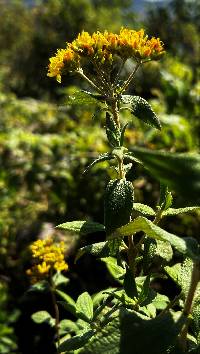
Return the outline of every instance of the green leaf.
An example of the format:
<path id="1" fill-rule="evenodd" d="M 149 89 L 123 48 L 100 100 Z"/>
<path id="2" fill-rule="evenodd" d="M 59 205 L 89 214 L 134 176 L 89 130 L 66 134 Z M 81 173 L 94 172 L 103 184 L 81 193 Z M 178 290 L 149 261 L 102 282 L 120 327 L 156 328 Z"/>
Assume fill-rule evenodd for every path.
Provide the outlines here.
<path id="1" fill-rule="evenodd" d="M 124 310 L 121 314 L 121 329 L 120 354 L 166 354 L 167 350 L 169 346 L 175 344 L 178 335 L 182 327 L 185 322 L 185 318 L 181 315 L 175 320 L 170 313 L 154 318 L 150 320 L 145 320 L 140 317 L 135 313 Z"/>
<path id="2" fill-rule="evenodd" d="M 170 267 L 171 266 L 165 266 L 164 269 L 171 279 L 180 287 L 181 287 L 181 263 L 178 263 L 174 265 Z"/>
<path id="3" fill-rule="evenodd" d="M 31 315 L 31 317 L 34 322 L 39 324 L 44 323 L 44 322 L 50 324 L 48 325 L 54 326 L 55 324 L 55 319 L 53 318 L 52 317 L 47 311 L 39 311 L 35 313 Z"/>
<path id="4" fill-rule="evenodd" d="M 116 280 L 120 281 L 120 277 L 121 278 L 125 275 L 126 269 L 117 264 L 117 259 L 113 257 L 108 257 L 106 258 L 101 259 L 106 265 L 110 273 Z"/>
<path id="5" fill-rule="evenodd" d="M 155 299 L 154 297 L 152 304 L 153 302 L 153 304 L 156 308 L 158 310 L 164 310 L 166 308 L 170 301 L 168 297 L 165 295 L 157 293 Z"/>
<path id="6" fill-rule="evenodd" d="M 98 155 L 100 156 L 96 159 L 88 166 L 87 167 L 84 171 L 83 174 L 86 174 L 95 164 L 106 161 L 110 160 L 114 158 L 112 154 L 108 153 L 103 153 L 105 154 Z"/>
<path id="7" fill-rule="evenodd" d="M 85 345 L 83 349 L 81 349 L 79 353 L 82 354 L 107 354 L 105 353 L 114 354 L 119 354 L 120 336 L 119 320 L 119 316 L 115 318 L 104 327 L 98 333 L 94 335 L 90 342 Z"/>
<path id="8" fill-rule="evenodd" d="M 133 209 L 139 212 L 144 215 L 149 216 L 154 216 L 156 214 L 154 210 L 150 207 L 144 204 L 138 203 L 134 203 L 133 205 Z"/>
<path id="9" fill-rule="evenodd" d="M 120 180 L 116 179 L 110 181 L 107 186 L 105 194 L 104 209 L 104 214 L 105 224 L 107 235 L 111 234 L 115 229 L 121 226 L 126 224 L 130 219 L 131 213 L 132 215 L 134 196 L 134 190 L 131 182 L 127 181 L 124 179 Z"/>
<path id="10" fill-rule="evenodd" d="M 173 255 L 173 251 L 170 243 L 168 242 L 162 241 L 160 240 L 156 240 L 156 245 L 155 256 L 161 257 L 164 260 L 168 262 L 172 259 Z"/>
<path id="11" fill-rule="evenodd" d="M 171 216 L 181 214 L 183 213 L 187 213 L 191 212 L 198 211 L 200 210 L 200 206 L 193 206 L 193 207 L 177 208 L 178 209 L 172 208 L 170 208 L 166 210 L 162 213 L 162 216 Z"/>
<path id="12" fill-rule="evenodd" d="M 164 268 L 167 273 L 175 282 L 181 289 L 182 291 L 182 295 L 186 298 L 188 293 L 191 281 L 193 266 L 193 262 L 190 258 L 186 258 L 182 264 L 178 263 L 171 267 L 166 267 Z M 196 289 L 194 297 L 194 304 L 200 297 L 200 283 L 199 283 Z"/>
<path id="13" fill-rule="evenodd" d="M 176 191 L 187 204 L 200 204 L 200 155 L 193 153 L 172 153 L 160 151 L 153 151 L 146 149 L 136 148 L 132 148 L 131 150 L 137 158 L 138 158 L 144 163 L 145 167 L 149 169 L 153 176 L 169 187 L 171 191 L 172 190 Z"/>
<path id="14" fill-rule="evenodd" d="M 142 306 L 142 303 L 145 301 L 149 294 L 150 287 L 151 275 L 148 275 L 145 280 L 143 284 L 143 286 L 141 291 L 139 295 L 138 303 Z"/>
<path id="15" fill-rule="evenodd" d="M 128 297 L 135 300 L 138 296 L 137 288 L 134 276 L 133 277 L 133 273 L 127 266 L 126 272 L 124 278 L 124 289 Z"/>
<path id="16" fill-rule="evenodd" d="M 124 141 L 124 137 L 126 129 L 129 123 L 126 123 L 123 127 L 121 131 L 120 142 L 120 146 L 123 146 Z"/>
<path id="17" fill-rule="evenodd" d="M 93 94 L 87 91 L 81 90 L 83 91 L 78 91 L 73 94 L 73 96 L 69 96 L 67 100 L 67 105 L 93 105 L 98 103 L 96 102 L 103 100 L 103 95 Z"/>
<path id="18" fill-rule="evenodd" d="M 34 284 L 30 286 L 30 287 L 27 292 L 32 292 L 36 291 L 40 292 L 44 292 L 49 290 L 49 284 L 48 282 L 44 280 L 45 281 L 41 281 Z"/>
<path id="19" fill-rule="evenodd" d="M 57 287 L 63 284 L 67 284 L 69 281 L 69 279 L 67 277 L 63 276 L 64 275 L 60 272 L 58 270 L 55 274 L 54 276 L 53 274 L 53 282 L 56 287 Z"/>
<path id="20" fill-rule="evenodd" d="M 143 217 L 138 217 L 133 221 L 122 227 L 117 229 L 115 233 L 111 236 L 118 237 L 127 236 L 137 232 L 142 231 L 152 238 L 158 240 L 168 242 L 178 251 L 188 257 L 194 260 L 200 260 L 200 254 L 198 244 L 196 240 L 191 238 L 181 238 L 164 230 L 158 226 L 154 224 L 149 220 Z"/>
<path id="21" fill-rule="evenodd" d="M 88 292 L 83 292 L 78 298 L 76 304 L 76 312 L 77 316 L 81 317 L 84 320 L 90 323 L 93 317 L 93 302 L 91 297 Z"/>
<path id="22" fill-rule="evenodd" d="M 118 248 L 113 250 L 112 244 L 111 241 L 104 241 L 106 242 L 102 242 L 93 244 L 83 247 L 79 249 L 76 255 L 75 262 L 77 262 L 77 260 L 85 254 L 89 254 L 88 253 L 96 257 L 100 258 L 112 256 L 116 256 L 116 255 L 118 252 L 119 246 Z"/>
<path id="23" fill-rule="evenodd" d="M 119 147 L 120 145 L 120 138 L 121 134 L 119 129 L 116 123 L 110 113 L 106 112 L 106 132 L 107 138 L 109 142 L 112 147 Z"/>
<path id="24" fill-rule="evenodd" d="M 90 330 L 82 334 L 74 336 L 74 337 L 68 339 L 59 345 L 58 349 L 58 353 L 60 353 L 75 350 L 84 346 L 94 334 L 94 331 L 92 330 Z"/>
<path id="25" fill-rule="evenodd" d="M 59 334 L 72 333 L 70 332 L 77 333 L 79 330 L 79 328 L 77 324 L 71 320 L 64 319 L 59 322 L 59 328 L 61 333 Z"/>
<path id="26" fill-rule="evenodd" d="M 86 235 L 92 233 L 105 231 L 105 229 L 104 225 L 95 222 L 85 221 L 74 221 L 70 222 L 67 222 L 56 226 L 56 228 L 65 230 L 70 231 L 74 233 L 78 233 L 81 236 Z"/>
<path id="27" fill-rule="evenodd" d="M 69 311 L 74 315 L 76 314 L 76 304 L 74 300 L 67 294 L 62 291 L 61 291 L 57 289 L 56 290 L 56 294 L 57 294 L 65 301 L 59 301 L 59 303 L 60 303 Z"/>
<path id="28" fill-rule="evenodd" d="M 160 187 L 160 199 L 159 203 L 161 210 L 166 210 L 171 206 L 173 202 L 173 198 L 171 192 L 169 192 L 168 187 L 164 185 L 161 182 Z"/>
<path id="29" fill-rule="evenodd" d="M 130 104 L 131 106 L 131 113 L 139 119 L 147 124 L 160 130 L 161 129 L 161 125 L 159 120 L 157 116 L 153 110 L 150 104 L 143 98 L 139 96 L 126 95 L 122 95 L 122 102 L 126 104 Z"/>

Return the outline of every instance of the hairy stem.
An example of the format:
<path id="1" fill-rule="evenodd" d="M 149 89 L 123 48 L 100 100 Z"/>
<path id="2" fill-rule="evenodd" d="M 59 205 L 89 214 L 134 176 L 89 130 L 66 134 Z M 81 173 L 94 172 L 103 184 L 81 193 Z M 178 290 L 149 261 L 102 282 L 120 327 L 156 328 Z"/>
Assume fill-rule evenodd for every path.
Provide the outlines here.
<path id="1" fill-rule="evenodd" d="M 189 290 L 186 298 L 184 307 L 183 312 L 183 313 L 187 318 L 187 320 L 184 326 L 183 327 L 180 337 L 180 341 L 182 348 L 184 351 L 184 353 L 187 349 L 187 337 L 188 329 L 190 321 L 190 315 L 192 311 L 192 307 L 196 289 L 199 281 L 200 279 L 200 263 L 198 262 L 194 262 L 193 265 L 193 267 L 191 279 Z"/>
<path id="2" fill-rule="evenodd" d="M 51 285 L 50 289 L 52 300 L 53 305 L 54 309 L 55 321 L 55 328 L 58 344 L 58 346 L 60 341 L 59 328 L 59 310 L 56 300 L 55 292 L 55 288 L 52 278 L 51 279 Z"/>
<path id="3" fill-rule="evenodd" d="M 128 87 L 136 73 L 138 69 L 141 64 L 141 62 L 138 62 L 135 67 L 133 71 L 128 78 L 124 83 L 121 89 L 120 88 L 120 93 L 123 93 Z"/>
<path id="4" fill-rule="evenodd" d="M 77 73 L 89 83 L 96 91 L 102 94 L 104 94 L 104 92 L 90 79 L 88 79 L 90 78 L 86 76 L 81 68 L 77 70 Z"/>

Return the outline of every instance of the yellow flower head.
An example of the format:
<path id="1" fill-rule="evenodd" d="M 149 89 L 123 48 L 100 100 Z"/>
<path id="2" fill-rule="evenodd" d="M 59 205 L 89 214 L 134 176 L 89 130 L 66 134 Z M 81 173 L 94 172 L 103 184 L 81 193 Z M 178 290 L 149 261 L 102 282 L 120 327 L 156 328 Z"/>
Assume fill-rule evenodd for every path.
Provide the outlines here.
<path id="1" fill-rule="evenodd" d="M 56 77 L 56 79 L 60 84 L 61 80 L 61 76 L 63 69 L 67 69 L 70 70 L 75 68 L 78 64 L 78 57 L 73 50 L 70 47 L 66 49 L 58 49 L 56 54 L 54 57 L 50 58 L 50 62 L 48 68 L 48 74 L 46 74 L 50 77 Z"/>
<path id="2" fill-rule="evenodd" d="M 29 268 L 26 273 L 31 277 L 32 284 L 45 278 L 49 276 L 52 271 L 63 271 L 68 269 L 68 266 L 64 259 L 65 246 L 63 242 L 55 243 L 53 242 L 52 237 L 44 240 L 38 240 L 34 242 L 30 245 L 30 249 L 35 263 L 30 270 Z"/>
<path id="3" fill-rule="evenodd" d="M 163 43 L 161 42 L 159 38 L 154 38 L 148 39 L 148 35 L 146 35 L 144 30 L 142 29 L 138 31 L 126 28 L 121 28 L 119 34 L 106 31 L 102 32 L 98 31 L 94 32 L 91 36 L 88 32 L 82 31 L 72 43 L 67 43 L 66 49 L 59 49 L 54 57 L 50 58 L 48 76 L 52 77 L 56 77 L 57 81 L 61 82 L 61 76 L 64 70 L 67 71 L 75 71 L 80 66 L 82 58 L 87 60 L 94 65 L 94 69 L 99 65 L 109 66 L 112 65 L 115 57 L 121 58 L 124 62 L 127 58 L 132 58 L 141 61 L 146 60 L 159 59 L 164 53 Z"/>

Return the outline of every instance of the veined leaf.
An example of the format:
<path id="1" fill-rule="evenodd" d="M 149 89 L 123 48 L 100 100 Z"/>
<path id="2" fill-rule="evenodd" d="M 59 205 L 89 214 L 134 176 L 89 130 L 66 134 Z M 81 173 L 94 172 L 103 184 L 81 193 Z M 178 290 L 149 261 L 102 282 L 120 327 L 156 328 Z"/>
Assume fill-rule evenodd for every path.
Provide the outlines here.
<path id="1" fill-rule="evenodd" d="M 70 351 L 78 349 L 84 346 L 94 334 L 95 333 L 94 330 L 90 330 L 86 332 L 68 339 L 60 344 L 58 348 L 58 353 L 61 353 Z"/>
<path id="2" fill-rule="evenodd" d="M 67 104 L 70 105 L 74 105 L 72 104 L 79 105 L 93 105 L 98 103 L 98 101 L 102 101 L 104 97 L 104 96 L 96 94 L 93 94 L 87 91 L 81 90 L 83 91 L 78 91 L 73 94 L 73 96 L 69 96 L 67 100 Z"/>
<path id="3" fill-rule="evenodd" d="M 194 260 L 200 260 L 200 253 L 197 241 L 191 238 L 181 238 L 164 230 L 147 219 L 143 217 L 138 217 L 133 221 L 124 226 L 120 227 L 116 231 L 111 237 L 116 237 L 127 236 L 133 234 L 137 232 L 142 231 L 152 238 L 156 240 L 165 241 L 169 242 L 176 250 Z"/>
<path id="4" fill-rule="evenodd" d="M 91 297 L 88 292 L 83 292 L 78 298 L 76 304 L 76 312 L 78 316 L 79 317 L 88 322 L 89 322 L 92 320 L 93 316 L 93 302 Z"/>
<path id="5" fill-rule="evenodd" d="M 122 102 L 126 104 L 130 104 L 131 106 L 131 113 L 142 121 L 149 125 L 154 127 L 160 130 L 161 129 L 161 125 L 159 120 L 157 116 L 153 110 L 150 104 L 143 98 L 139 96 L 126 95 L 122 95 Z"/>
<path id="6" fill-rule="evenodd" d="M 74 221 L 70 222 L 67 222 L 56 226 L 56 228 L 65 230 L 77 233 L 81 236 L 96 232 L 100 232 L 105 231 L 105 229 L 104 225 L 95 222 L 85 221 Z"/>
<path id="7" fill-rule="evenodd" d="M 109 257 L 101 259 L 106 265 L 111 275 L 117 280 L 121 282 L 120 279 L 121 278 L 125 275 L 126 270 L 124 268 L 117 264 L 117 259 L 113 257 Z"/>
<path id="8" fill-rule="evenodd" d="M 154 210 L 150 207 L 144 204 L 140 203 L 134 203 L 133 205 L 133 209 L 139 212 L 144 215 L 150 216 L 154 216 L 156 214 Z"/>
<path id="9" fill-rule="evenodd" d="M 106 134 L 109 142 L 112 147 L 119 147 L 120 145 L 120 138 L 121 134 L 119 129 L 113 118 L 110 113 L 106 112 Z"/>
<path id="10" fill-rule="evenodd" d="M 185 213 L 187 213 L 195 211 L 200 211 L 200 206 L 193 206 L 193 207 L 177 208 L 178 209 L 172 208 L 170 208 L 166 210 L 162 213 L 162 216 L 171 216 L 180 214 Z"/>
<path id="11" fill-rule="evenodd" d="M 166 210 L 171 206 L 173 202 L 173 198 L 171 193 L 168 189 L 168 186 L 164 185 L 161 182 L 160 185 L 160 199 L 159 203 L 161 210 Z"/>
<path id="12" fill-rule="evenodd" d="M 39 311 L 35 313 L 31 316 L 31 317 L 34 322 L 39 324 L 44 323 L 44 322 L 50 324 L 48 325 L 54 326 L 55 324 L 55 319 L 53 318 L 52 317 L 47 311 Z"/>
<path id="13" fill-rule="evenodd" d="M 124 278 L 124 289 L 126 293 L 129 298 L 134 299 L 138 297 L 137 287 L 136 284 L 134 276 L 133 277 L 133 272 L 128 268 L 127 267 L 126 272 Z"/>
<path id="14" fill-rule="evenodd" d="M 65 320 L 61 320 L 59 324 L 59 328 L 60 330 L 63 334 L 72 332 L 77 333 L 79 331 L 79 327 L 78 327 L 77 323 L 76 323 L 71 320 L 63 319 Z"/>
<path id="15" fill-rule="evenodd" d="M 172 345 L 174 345 L 185 321 L 186 320 L 182 314 L 179 314 L 178 318 L 174 319 L 170 313 L 151 319 L 152 320 L 142 319 L 138 314 L 124 310 L 121 313 L 121 334 L 120 349 L 119 354 L 166 354 L 168 348 Z"/>
<path id="16" fill-rule="evenodd" d="M 63 284 L 67 284 L 69 281 L 69 279 L 62 274 L 62 273 L 58 271 L 54 274 L 53 278 L 53 282 L 55 286 L 56 287 L 57 287 Z"/>
<path id="17" fill-rule="evenodd" d="M 196 154 L 182 153 L 172 153 L 160 151 L 152 151 L 148 149 L 132 148 L 131 150 L 137 158 L 139 158 L 149 170 L 156 179 L 160 180 L 163 184 L 167 185 L 170 189 L 176 191 L 188 204 L 195 203 L 200 204 L 200 155 Z"/>
<path id="18" fill-rule="evenodd" d="M 95 164 L 106 161 L 113 159 L 115 157 L 111 154 L 109 153 L 105 153 L 100 155 L 98 155 L 100 156 L 96 159 L 88 166 L 87 167 L 84 171 L 83 174 L 87 173 Z"/>
<path id="19" fill-rule="evenodd" d="M 74 315 L 76 314 L 76 304 L 74 300 L 67 294 L 62 291 L 61 291 L 57 289 L 56 290 L 56 294 L 58 294 L 64 301 L 60 302 L 62 301 L 58 302 L 60 303 L 69 311 Z"/>
<path id="20" fill-rule="evenodd" d="M 119 354 L 120 336 L 120 332 L 119 315 L 115 318 L 104 327 L 96 334 L 93 337 L 80 351 L 79 353 L 82 354 L 107 354 L 105 353 L 114 354 Z"/>
<path id="21" fill-rule="evenodd" d="M 112 241 L 104 241 L 106 242 L 101 242 L 92 244 L 81 248 L 78 251 L 75 260 L 75 262 L 81 257 L 85 254 L 89 254 L 88 253 L 94 256 L 101 258 L 112 256 L 116 256 L 117 252 L 118 254 L 118 249 L 113 249 L 111 242 Z"/>

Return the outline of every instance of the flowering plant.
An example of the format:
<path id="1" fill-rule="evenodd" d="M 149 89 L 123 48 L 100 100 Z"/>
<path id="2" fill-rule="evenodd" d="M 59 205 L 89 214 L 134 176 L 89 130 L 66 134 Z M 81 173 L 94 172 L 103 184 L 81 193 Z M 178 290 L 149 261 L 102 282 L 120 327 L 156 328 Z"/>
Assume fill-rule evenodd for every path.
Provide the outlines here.
<path id="1" fill-rule="evenodd" d="M 59 323 L 58 308 L 55 312 L 55 319 L 46 313 L 33 314 L 33 319 L 40 323 L 48 318 L 49 323 L 57 327 L 57 353 L 68 353 L 97 354 L 101 353 L 122 354 L 177 354 L 188 352 L 197 353 L 199 349 L 198 335 L 200 309 L 199 305 L 200 255 L 199 246 L 196 240 L 191 238 L 182 238 L 168 232 L 159 226 L 160 221 L 166 217 L 197 210 L 198 206 L 177 209 L 171 207 L 173 202 L 172 194 L 166 185 L 160 184 L 160 199 L 155 209 L 147 205 L 135 202 L 133 182 L 135 177 L 135 164 L 142 164 L 132 149 L 124 147 L 124 138 L 128 124 L 121 125 L 120 111 L 127 108 L 132 115 L 157 129 L 161 129 L 160 121 L 148 102 L 143 97 L 124 94 L 140 66 L 149 61 L 160 59 L 165 53 L 163 45 L 159 38 L 148 38 L 143 29 L 139 31 L 122 28 L 119 33 L 97 32 L 91 35 L 84 31 L 71 43 L 67 43 L 66 49 L 59 49 L 54 57 L 50 59 L 48 76 L 56 78 L 59 83 L 66 72 L 78 73 L 96 92 L 81 91 L 69 100 L 68 104 L 97 104 L 105 115 L 105 128 L 110 150 L 100 156 L 87 167 L 85 174 L 94 164 L 109 160 L 114 165 L 115 174 L 106 187 L 104 199 L 104 225 L 90 221 L 76 221 L 63 223 L 57 227 L 77 234 L 81 237 L 98 231 L 105 235 L 105 241 L 88 245 L 78 250 L 76 261 L 84 255 L 91 254 L 104 261 L 109 271 L 118 283 L 119 287 L 106 289 L 92 296 L 85 292 L 79 296 L 76 302 L 68 295 L 57 288 L 61 283 L 54 284 L 53 293 L 62 298 L 62 304 L 73 316 L 75 320 L 64 320 Z M 48 275 L 51 269 L 61 271 L 67 269 L 63 254 L 63 245 L 53 246 L 52 241 L 38 241 L 30 247 L 34 256 L 40 262 L 27 272 L 37 281 L 37 276 Z M 168 276 L 174 281 L 180 290 L 179 294 L 172 300 L 157 291 L 155 284 L 157 280 Z M 122 81 L 121 72 L 128 58 L 135 61 L 135 67 L 126 80 Z M 179 262 L 171 266 L 174 252 L 179 255 Z"/>

